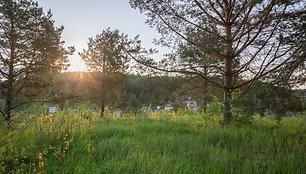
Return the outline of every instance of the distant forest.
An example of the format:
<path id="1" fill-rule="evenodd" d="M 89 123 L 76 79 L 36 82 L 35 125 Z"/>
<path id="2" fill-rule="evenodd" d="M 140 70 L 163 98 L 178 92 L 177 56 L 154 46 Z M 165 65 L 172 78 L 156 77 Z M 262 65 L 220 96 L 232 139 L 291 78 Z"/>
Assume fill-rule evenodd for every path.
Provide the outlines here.
<path id="1" fill-rule="evenodd" d="M 105 104 L 110 110 L 120 109 L 124 111 L 137 111 L 144 107 L 150 107 L 154 109 L 158 106 L 162 106 L 166 104 L 172 104 L 175 110 L 186 107 L 183 102 L 189 100 L 196 101 L 201 111 L 205 111 L 211 102 L 220 102 L 221 106 L 222 96 L 222 91 L 215 88 L 203 88 L 203 84 L 199 83 L 196 79 L 172 76 L 152 76 L 126 75 L 118 73 L 113 73 L 112 75 L 108 75 L 105 81 Z M 272 112 L 279 115 L 284 114 L 289 111 L 294 112 L 302 111 L 305 107 L 305 98 L 303 90 L 293 90 L 282 87 L 278 87 L 269 83 L 257 82 L 249 89 L 247 94 L 235 93 L 241 97 L 234 98 L 233 103 L 235 107 L 239 108 L 244 112 L 248 114 L 260 113 L 262 115 L 267 112 Z M 87 102 L 93 104 L 99 109 L 101 102 L 101 89 L 102 83 L 99 79 L 99 73 L 95 72 L 64 72 L 57 75 L 53 85 L 41 92 L 40 100 L 50 102 L 62 108 L 67 104 L 73 105 L 77 103 L 82 103 Z"/>

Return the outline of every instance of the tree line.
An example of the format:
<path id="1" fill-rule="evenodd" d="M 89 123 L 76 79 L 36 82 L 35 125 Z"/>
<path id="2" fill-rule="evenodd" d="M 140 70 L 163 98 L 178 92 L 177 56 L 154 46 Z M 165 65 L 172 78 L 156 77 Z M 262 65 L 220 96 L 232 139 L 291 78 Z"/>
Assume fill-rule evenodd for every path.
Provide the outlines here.
<path id="1" fill-rule="evenodd" d="M 111 109 L 120 109 L 126 111 L 137 111 L 144 107 L 148 107 L 155 108 L 170 103 L 177 109 L 186 107 L 182 102 L 189 100 L 193 100 L 197 102 L 199 106 L 199 110 L 205 112 L 206 107 L 213 102 L 218 102 L 222 101 L 222 91 L 214 88 L 210 89 L 205 89 L 206 93 L 203 93 L 203 89 L 200 84 L 196 84 L 188 78 L 163 76 L 145 76 L 135 75 L 118 74 L 106 76 L 105 93 L 105 101 L 102 102 Z M 233 98 L 233 104 L 236 108 L 240 108 L 245 114 L 252 115 L 257 113 L 264 116 L 266 112 L 270 112 L 280 117 L 289 111 L 294 112 L 299 112 L 305 109 L 303 98 L 303 90 L 292 90 L 287 88 L 274 85 L 270 83 L 256 81 L 247 94 Z M 48 94 L 49 98 L 56 102 L 63 107 L 67 102 L 73 104 L 73 103 L 88 102 L 93 103 L 97 106 L 101 106 L 101 99 L 100 95 L 103 91 L 98 88 L 101 85 L 101 81 L 97 81 L 98 72 L 65 72 L 58 75 L 59 85 L 51 88 Z"/>
<path id="2" fill-rule="evenodd" d="M 88 47 L 79 54 L 93 74 L 83 79 L 91 80 L 92 88 L 84 88 L 83 92 L 98 91 L 95 95 L 100 104 L 101 116 L 103 116 L 104 109 L 109 98 L 121 98 L 124 92 L 116 93 L 117 90 L 124 91 L 127 98 L 115 104 L 129 106 L 134 106 L 133 101 L 140 102 L 144 101 L 142 98 L 149 98 L 153 101 L 171 99 L 171 95 L 164 94 L 158 97 L 144 97 L 150 93 L 143 93 L 142 97 L 134 99 L 131 93 L 134 89 L 129 89 L 127 85 L 119 85 L 132 79 L 126 77 L 128 73 L 137 70 L 147 73 L 167 74 L 171 77 L 179 77 L 194 85 L 186 85 L 182 81 L 178 81 L 183 92 L 187 90 L 199 92 L 205 107 L 210 96 L 210 91 L 222 91 L 223 100 L 223 122 L 226 124 L 231 122 L 235 98 L 243 99 L 246 95 L 250 94 L 251 88 L 255 84 L 271 84 L 279 89 L 291 89 L 295 84 L 305 84 L 305 8 L 305 1 L 283 1 L 279 0 L 265 1 L 250 1 L 212 0 L 206 1 L 190 0 L 170 0 L 164 1 L 130 0 L 131 7 L 138 9 L 148 17 L 147 24 L 156 29 L 163 36 L 155 43 L 172 48 L 172 52 L 166 55 L 164 59 L 158 62 L 149 57 L 158 50 L 143 48 L 138 36 L 131 38 L 118 30 L 106 29 L 95 37 L 89 38 Z M 37 2 L 30 0 L 0 0 L 0 75 L 2 95 L 5 101 L 4 107 L 0 111 L 6 122 L 10 123 L 14 114 L 13 110 L 25 104 L 42 100 L 40 93 L 46 92 L 47 87 L 58 87 L 57 92 L 53 90 L 48 91 L 59 98 L 73 92 L 58 81 L 58 73 L 68 67 L 67 56 L 75 51 L 73 47 L 64 48 L 61 37 L 64 27 L 55 27 L 50 10 L 45 14 Z M 260 85 L 262 89 L 266 85 Z M 237 98 L 236 94 L 242 95 Z M 136 83 L 137 87 L 142 85 Z M 61 95 L 58 91 L 63 91 Z M 113 93 L 118 95 L 109 95 Z"/>

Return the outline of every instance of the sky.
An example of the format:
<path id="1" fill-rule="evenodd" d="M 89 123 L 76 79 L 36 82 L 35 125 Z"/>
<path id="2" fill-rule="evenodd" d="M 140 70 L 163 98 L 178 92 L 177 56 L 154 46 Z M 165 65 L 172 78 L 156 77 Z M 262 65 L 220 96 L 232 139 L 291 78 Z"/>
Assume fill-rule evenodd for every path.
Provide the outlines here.
<path id="1" fill-rule="evenodd" d="M 156 58 L 160 57 L 167 52 L 167 49 L 156 46 L 152 42 L 154 38 L 159 38 L 160 36 L 154 28 L 150 28 L 146 23 L 145 25 L 146 16 L 140 13 L 138 9 L 131 8 L 129 4 L 129 0 L 37 0 L 40 6 L 43 7 L 44 11 L 51 9 L 56 27 L 63 25 L 65 28 L 61 38 L 65 41 L 65 46 L 75 46 L 76 50 L 73 56 L 69 56 L 70 66 L 67 71 L 86 71 L 86 65 L 77 54 L 87 48 L 87 42 L 90 37 L 94 37 L 98 34 L 102 33 L 103 30 L 109 27 L 113 30 L 117 29 L 121 32 L 127 34 L 132 38 L 139 34 L 143 45 L 146 48 L 156 48 L 161 52 L 155 56 Z"/>

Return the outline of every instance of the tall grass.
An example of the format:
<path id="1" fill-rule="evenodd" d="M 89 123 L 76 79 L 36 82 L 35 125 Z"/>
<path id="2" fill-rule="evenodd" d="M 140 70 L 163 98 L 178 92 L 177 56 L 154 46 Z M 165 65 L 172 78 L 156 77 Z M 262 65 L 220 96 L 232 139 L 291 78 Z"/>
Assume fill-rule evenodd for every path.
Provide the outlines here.
<path id="1" fill-rule="evenodd" d="M 60 161 L 64 160 L 67 152 L 77 138 L 85 137 L 93 125 L 97 117 L 95 113 L 80 108 L 77 113 L 68 108 L 55 114 L 29 115 L 25 115 L 22 113 L 17 114 L 15 117 L 16 122 L 9 130 L 4 126 L 1 127 L 0 140 L 0 173 L 46 173 L 46 168 L 49 160 L 46 157 Z"/>
<path id="2" fill-rule="evenodd" d="M 10 140 L 10 145 L 1 146 L 0 173 L 94 173 L 305 173 L 306 169 L 305 162 L 305 140 L 306 124 L 304 118 L 285 118 L 280 123 L 270 118 L 255 117 L 251 124 L 237 127 L 232 125 L 224 127 L 220 125 L 220 117 L 181 110 L 176 113 L 172 112 L 156 113 L 152 112 L 140 114 L 129 113 L 120 118 L 108 111 L 104 119 L 100 119 L 94 114 L 81 107 L 76 113 L 69 109 L 52 116 L 41 115 L 25 120 L 24 125 L 31 124 L 22 131 L 17 131 Z"/>

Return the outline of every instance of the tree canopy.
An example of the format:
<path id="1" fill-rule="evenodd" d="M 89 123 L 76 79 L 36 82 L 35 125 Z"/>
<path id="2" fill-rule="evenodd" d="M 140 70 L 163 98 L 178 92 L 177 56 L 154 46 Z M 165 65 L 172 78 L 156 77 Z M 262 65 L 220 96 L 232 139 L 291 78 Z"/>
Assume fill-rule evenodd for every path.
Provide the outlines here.
<path id="1" fill-rule="evenodd" d="M 162 36 L 157 43 L 177 49 L 180 45 L 185 44 L 191 45 L 198 50 L 201 50 L 206 54 L 196 59 L 188 59 L 192 61 L 183 63 L 179 63 L 187 59 L 179 55 L 169 56 L 159 64 L 154 63 L 147 66 L 168 72 L 176 72 L 200 77 L 208 83 L 224 90 L 224 123 L 230 122 L 232 118 L 231 109 L 231 96 L 233 91 L 244 86 L 250 86 L 256 80 L 275 72 L 289 62 L 293 61 L 299 51 L 305 44 L 305 40 L 292 44 L 283 40 L 291 37 L 298 32 L 291 21 L 298 14 L 305 12 L 304 6 L 306 2 L 300 1 L 280 1 L 276 0 L 268 1 L 245 1 L 241 0 L 237 1 L 227 0 L 223 1 L 217 0 L 202 1 L 198 0 L 130 0 L 131 6 L 138 9 L 148 16 L 147 22 L 151 27 L 155 27 Z M 206 64 L 201 64 L 203 68 L 199 67 L 199 60 L 203 60 Z M 213 62 L 207 61 L 209 59 L 216 59 Z M 144 64 L 148 64 L 148 61 L 143 61 Z"/>
<path id="2" fill-rule="evenodd" d="M 5 100 L 5 107 L 1 112 L 7 122 L 11 122 L 12 110 L 19 106 L 32 101 L 33 97 L 38 95 L 40 89 L 53 81 L 46 77 L 51 74 L 63 69 L 67 67 L 67 57 L 68 51 L 63 46 L 64 43 L 61 39 L 61 35 L 63 31 L 64 27 L 55 27 L 51 11 L 48 11 L 45 15 L 42 8 L 38 6 L 38 3 L 31 0 L 1 0 L 0 3 L 0 65 L 0 74 L 1 86 Z"/>
<path id="3" fill-rule="evenodd" d="M 83 53 L 80 53 L 81 58 L 83 59 L 90 70 L 99 73 L 95 78 L 99 83 L 99 94 L 101 110 L 101 116 L 103 116 L 104 110 L 105 105 L 107 97 L 106 95 L 112 93 L 110 92 L 114 90 L 120 88 L 120 82 L 122 82 L 122 76 L 120 78 L 120 74 L 123 75 L 124 71 L 125 73 L 129 67 L 129 56 L 124 48 L 125 47 L 130 47 L 138 41 L 129 40 L 127 35 L 119 33 L 119 30 L 112 31 L 108 28 L 94 38 L 89 38 L 88 49 L 84 49 Z M 134 39 L 137 40 L 137 38 Z"/>

